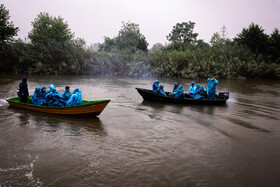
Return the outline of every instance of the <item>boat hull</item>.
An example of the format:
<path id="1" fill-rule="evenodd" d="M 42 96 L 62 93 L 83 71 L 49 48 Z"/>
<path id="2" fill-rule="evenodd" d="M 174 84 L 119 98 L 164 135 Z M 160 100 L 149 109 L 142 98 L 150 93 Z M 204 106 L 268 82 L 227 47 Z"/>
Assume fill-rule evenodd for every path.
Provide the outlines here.
<path id="1" fill-rule="evenodd" d="M 20 108 L 41 112 L 52 114 L 69 115 L 91 115 L 96 116 L 100 114 L 104 109 L 110 101 L 110 100 L 90 101 L 83 101 L 83 103 L 87 103 L 82 105 L 77 106 L 65 107 L 57 107 L 45 106 L 33 105 L 29 103 L 23 103 L 19 102 L 17 98 L 11 98 L 13 99 L 8 99 L 7 101 L 10 105 L 15 107 Z"/>
<path id="2" fill-rule="evenodd" d="M 145 101 L 146 100 L 160 102 L 172 103 L 191 104 L 211 105 L 221 105 L 226 103 L 227 99 L 201 99 L 183 98 L 178 98 L 162 96 L 154 93 L 150 90 L 139 88 L 135 88 Z M 166 92 L 167 94 L 169 93 L 167 92 Z"/>

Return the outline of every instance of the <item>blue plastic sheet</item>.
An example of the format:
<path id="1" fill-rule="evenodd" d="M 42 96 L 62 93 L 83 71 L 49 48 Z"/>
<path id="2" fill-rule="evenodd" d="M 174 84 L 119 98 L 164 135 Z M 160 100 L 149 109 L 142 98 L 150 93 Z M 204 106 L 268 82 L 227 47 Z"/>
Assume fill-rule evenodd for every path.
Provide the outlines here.
<path id="1" fill-rule="evenodd" d="M 81 105 L 82 103 L 82 95 L 81 91 L 77 88 L 74 90 L 74 94 L 72 94 L 72 95 L 66 103 L 66 106 L 72 106 Z"/>

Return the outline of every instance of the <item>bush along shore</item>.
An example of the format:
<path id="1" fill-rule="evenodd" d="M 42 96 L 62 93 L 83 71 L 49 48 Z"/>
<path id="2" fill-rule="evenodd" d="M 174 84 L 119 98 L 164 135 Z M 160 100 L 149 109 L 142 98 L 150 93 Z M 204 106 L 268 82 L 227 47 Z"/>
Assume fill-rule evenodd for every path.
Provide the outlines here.
<path id="1" fill-rule="evenodd" d="M 28 38 L 14 40 L 19 28 L 15 27 L 12 21 L 10 21 L 9 12 L 2 3 L 0 6 L 0 16 L 1 32 L 4 36 L 0 38 L 0 71 L 34 74 L 79 74 L 111 76 L 121 75 L 124 76 L 147 77 L 151 76 L 166 77 L 193 78 L 191 79 L 205 78 L 214 76 L 218 78 L 229 79 L 280 79 L 280 34 L 277 28 L 269 35 L 265 33 L 263 29 L 259 25 L 252 23 L 247 28 L 243 28 L 239 34 L 233 39 L 229 39 L 225 37 L 221 37 L 218 33 L 214 33 L 209 43 L 203 41 L 197 38 L 199 34 L 194 32 L 195 23 L 190 21 L 176 24 L 167 36 L 169 43 L 164 45 L 156 43 L 148 50 L 148 43 L 144 35 L 140 31 L 139 25 L 131 22 L 124 22 L 118 33 L 114 38 L 104 37 L 104 42 L 93 44 L 87 46 L 85 40 L 81 38 L 76 38 L 67 24 L 62 17 L 54 17 L 44 12 L 39 14 L 32 23 L 32 29 L 28 34 Z"/>

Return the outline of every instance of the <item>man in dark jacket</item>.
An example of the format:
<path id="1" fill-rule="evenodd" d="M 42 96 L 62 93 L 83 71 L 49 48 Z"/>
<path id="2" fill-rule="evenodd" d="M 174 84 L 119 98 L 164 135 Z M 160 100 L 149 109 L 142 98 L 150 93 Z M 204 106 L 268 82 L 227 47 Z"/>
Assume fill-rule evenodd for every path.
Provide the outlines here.
<path id="1" fill-rule="evenodd" d="M 20 101 L 24 103 L 26 103 L 29 95 L 27 83 L 27 77 L 23 77 L 23 78 L 20 84 L 19 85 L 19 94 L 18 92 L 20 99 Z"/>

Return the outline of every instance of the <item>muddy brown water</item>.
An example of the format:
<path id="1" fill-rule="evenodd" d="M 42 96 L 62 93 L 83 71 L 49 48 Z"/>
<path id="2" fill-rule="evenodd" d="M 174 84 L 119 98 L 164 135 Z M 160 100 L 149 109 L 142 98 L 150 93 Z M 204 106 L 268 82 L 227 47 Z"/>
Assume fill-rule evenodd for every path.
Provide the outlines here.
<path id="1" fill-rule="evenodd" d="M 16 96 L 15 91 L 21 79 L 22 75 L 1 74 L 0 80 L 0 186 L 188 186 L 233 186 L 280 186 L 280 82 L 275 80 L 219 80 L 218 91 L 230 91 L 230 98 L 224 106 L 215 106 L 177 105 L 143 101 L 141 96 L 136 92 L 135 87 L 150 88 L 155 78 L 118 78 L 86 76 L 30 76 L 28 82 L 29 91 L 32 95 L 35 86 L 47 86 L 52 83 L 60 92 L 64 91 L 64 86 L 69 85 L 71 89 L 78 88 L 82 91 L 83 98 L 88 100 L 111 99 L 111 101 L 98 118 L 92 118 L 52 115 L 10 107 L 5 99 Z M 159 79 L 165 86 L 166 91 L 171 90 L 174 81 L 180 82 L 186 92 L 192 80 L 205 85 L 207 80 Z"/>

